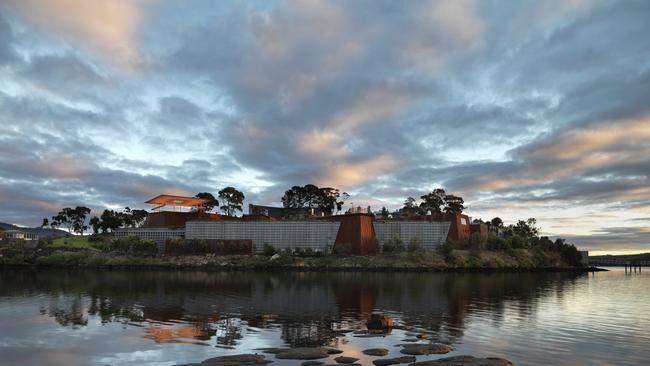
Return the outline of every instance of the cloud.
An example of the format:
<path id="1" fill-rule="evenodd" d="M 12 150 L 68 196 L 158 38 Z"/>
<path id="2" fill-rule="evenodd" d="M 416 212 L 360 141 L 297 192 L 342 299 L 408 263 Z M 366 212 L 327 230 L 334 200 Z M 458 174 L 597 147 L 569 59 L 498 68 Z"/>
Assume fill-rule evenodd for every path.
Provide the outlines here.
<path id="1" fill-rule="evenodd" d="M 0 186 L 3 196 L 0 207 L 12 221 L 34 224 L 56 205 L 71 204 L 72 196 L 95 207 L 136 205 L 160 191 L 186 192 L 215 191 L 229 184 L 239 187 L 257 203 L 276 203 L 290 185 L 312 183 L 335 186 L 353 194 L 355 200 L 397 209 L 406 196 L 418 196 L 438 186 L 465 197 L 471 216 L 538 217 L 550 234 L 601 235 L 606 227 L 643 227 L 643 222 L 624 221 L 646 213 L 650 203 L 648 187 L 650 91 L 648 1 L 631 3 L 567 1 L 499 3 L 458 0 L 397 3 L 393 1 L 324 2 L 320 1 L 249 3 L 118 1 L 102 2 L 11 0 L 3 3 L 0 29 Z M 633 230 L 630 239 L 643 238 L 642 230 Z M 137 68 L 137 73 L 122 72 L 124 68 Z"/>
<path id="2" fill-rule="evenodd" d="M 137 42 L 137 29 L 141 13 L 135 2 L 126 0 L 99 0 L 90 2 L 82 0 L 59 0 L 54 2 L 43 0 L 8 0 L 5 4 L 18 15 L 30 22 L 47 31 L 58 33 L 66 38 L 100 52 L 109 59 L 119 64 L 132 65 L 139 61 Z"/>
<path id="3" fill-rule="evenodd" d="M 14 38 L 13 29 L 5 18 L 0 13 L 0 65 L 2 65 L 13 61 L 18 57 L 13 46 Z"/>
<path id="4" fill-rule="evenodd" d="M 328 186 L 337 187 L 344 189 L 349 189 L 366 182 L 371 179 L 375 179 L 389 172 L 396 166 L 398 162 L 396 158 L 389 154 L 383 155 L 349 163 L 348 162 L 338 163 L 326 168 L 326 170 L 316 180 L 317 183 Z"/>

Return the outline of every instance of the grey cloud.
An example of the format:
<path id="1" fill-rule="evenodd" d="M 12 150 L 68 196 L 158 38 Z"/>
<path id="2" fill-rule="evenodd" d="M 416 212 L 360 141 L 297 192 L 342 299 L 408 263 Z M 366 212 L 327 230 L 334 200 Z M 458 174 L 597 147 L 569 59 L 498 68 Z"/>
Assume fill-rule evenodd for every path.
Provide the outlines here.
<path id="1" fill-rule="evenodd" d="M 6 20 L 0 12 L 0 65 L 5 64 L 12 62 L 18 58 L 18 56 L 13 46 L 14 39 L 14 35 L 13 30 L 7 19 Z"/>
<path id="2" fill-rule="evenodd" d="M 398 205 L 407 196 L 418 196 L 438 185 L 464 196 L 473 210 L 502 207 L 512 202 L 553 205 L 560 208 L 573 204 L 606 206 L 604 210 L 624 216 L 649 206 L 648 178 L 650 149 L 644 134 L 650 99 L 648 3 L 643 1 L 574 3 L 561 1 L 504 3 L 455 1 L 443 2 L 315 2 L 223 5 L 212 2 L 191 2 L 183 9 L 172 3 L 147 4 L 150 16 L 140 24 L 138 53 L 147 61 L 131 73 L 118 71 L 55 38 L 50 49 L 16 40 L 9 24 L 0 17 L 0 62 L 14 62 L 1 74 L 12 84 L 36 89 L 3 91 L 0 95 L 0 185 L 14 196 L 18 180 L 43 202 L 61 202 L 69 192 L 79 191 L 96 205 L 136 203 L 153 190 L 213 191 L 225 185 L 241 186 L 249 199 L 276 203 L 288 185 L 332 181 L 362 197 L 380 198 Z M 52 151 L 78 157 L 77 170 L 60 168 L 61 177 L 48 180 L 47 154 Z M 22 219 L 41 215 L 40 205 L 9 209 Z M 233 181 L 251 170 L 265 183 Z M 13 46 L 17 41 L 27 58 L 16 60 Z M 2 201 L 1 208 L 18 206 L 17 201 Z M 52 181 L 41 193 L 35 186 Z M 624 133 L 606 129 L 618 125 Z M 644 239 L 642 231 L 630 235 Z"/>
<path id="3" fill-rule="evenodd" d="M 567 241 L 580 243 L 580 247 L 589 250 L 650 250 L 650 227 L 606 227 L 590 235 L 572 236 L 567 236 Z"/>

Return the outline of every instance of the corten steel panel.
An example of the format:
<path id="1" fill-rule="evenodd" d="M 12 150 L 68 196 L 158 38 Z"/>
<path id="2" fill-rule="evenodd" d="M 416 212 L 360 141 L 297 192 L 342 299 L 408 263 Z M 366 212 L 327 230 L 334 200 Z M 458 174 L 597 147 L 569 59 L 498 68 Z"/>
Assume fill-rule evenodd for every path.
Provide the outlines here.
<path id="1" fill-rule="evenodd" d="M 374 216 L 367 214 L 350 214 L 346 215 L 339 215 L 326 218 L 331 221 L 339 221 L 341 225 L 337 236 L 335 245 L 343 245 L 347 244 L 351 245 L 352 254 L 359 255 L 375 255 L 377 251 L 374 226 L 373 227 Z"/>
<path id="2" fill-rule="evenodd" d="M 486 224 L 478 223 L 476 224 L 470 224 L 470 233 L 472 234 L 477 233 L 481 235 L 482 236 L 487 236 L 488 234 L 488 227 Z"/>
<path id="3" fill-rule="evenodd" d="M 143 227 L 148 228 L 176 228 L 183 227 L 187 221 L 200 220 L 229 220 L 234 218 L 218 214 L 199 212 L 178 212 L 165 211 L 161 212 L 157 212 L 149 213 Z"/>

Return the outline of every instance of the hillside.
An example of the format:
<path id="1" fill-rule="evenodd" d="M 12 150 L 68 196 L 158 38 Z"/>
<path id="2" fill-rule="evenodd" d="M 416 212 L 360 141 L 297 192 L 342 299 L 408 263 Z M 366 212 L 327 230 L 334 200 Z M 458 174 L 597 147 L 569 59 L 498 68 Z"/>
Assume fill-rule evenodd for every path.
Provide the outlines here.
<path id="1" fill-rule="evenodd" d="M 18 230 L 29 233 L 37 235 L 40 237 L 49 237 L 58 238 L 68 236 L 66 235 L 70 235 L 65 231 L 58 229 L 52 229 L 37 227 L 33 228 L 25 227 L 21 227 L 11 224 L 0 222 L 0 230 Z"/>

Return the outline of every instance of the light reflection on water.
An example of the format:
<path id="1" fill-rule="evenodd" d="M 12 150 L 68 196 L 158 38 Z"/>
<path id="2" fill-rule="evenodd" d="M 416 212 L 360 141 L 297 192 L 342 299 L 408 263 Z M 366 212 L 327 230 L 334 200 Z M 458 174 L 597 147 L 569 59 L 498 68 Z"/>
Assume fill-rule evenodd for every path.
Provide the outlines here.
<path id="1" fill-rule="evenodd" d="M 433 341 L 452 343 L 457 350 L 448 355 L 467 354 L 508 358 L 518 365 L 640 365 L 650 357 L 650 296 L 647 273 L 626 275 L 620 268 L 593 274 L 419 274 L 369 273 L 220 273 L 186 272 L 46 271 L 39 272 L 18 270 L 0 272 L 0 360 L 6 365 L 53 364 L 84 365 L 88 364 L 151 365 L 170 365 L 179 362 L 195 362 L 220 355 L 241 353 L 265 347 L 333 345 L 371 366 L 372 358 L 364 357 L 360 350 L 373 347 L 390 348 L 390 356 L 400 356 L 398 344 L 413 333 L 427 333 Z M 342 335 L 336 329 L 363 329 L 365 320 L 376 310 L 388 314 L 396 320 L 397 327 L 386 337 L 362 338 L 350 333 Z M 282 361 L 282 365 L 300 365 L 297 361 Z M 418 360 L 432 359 L 437 357 L 420 356 Z"/>

